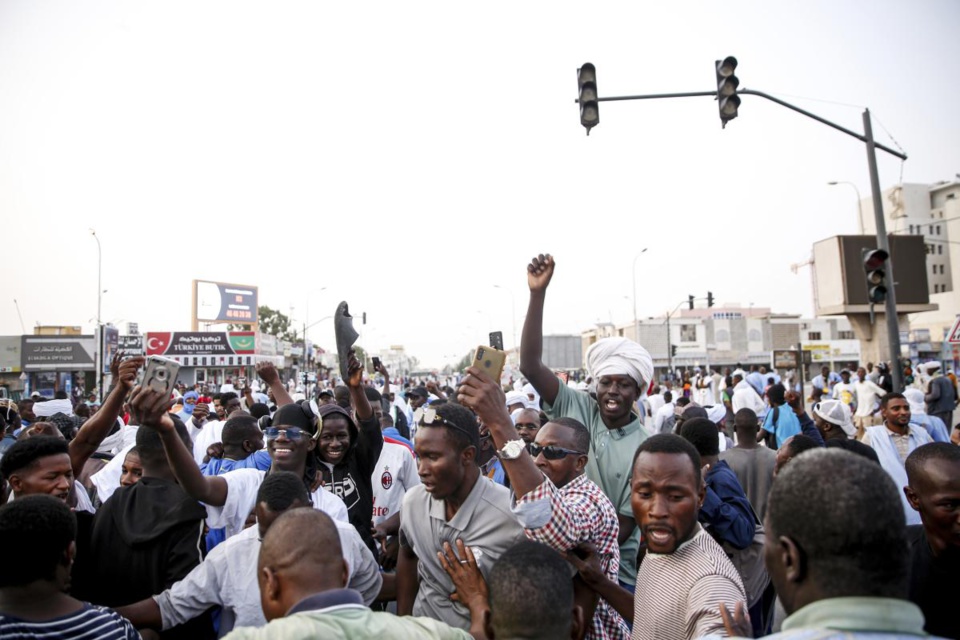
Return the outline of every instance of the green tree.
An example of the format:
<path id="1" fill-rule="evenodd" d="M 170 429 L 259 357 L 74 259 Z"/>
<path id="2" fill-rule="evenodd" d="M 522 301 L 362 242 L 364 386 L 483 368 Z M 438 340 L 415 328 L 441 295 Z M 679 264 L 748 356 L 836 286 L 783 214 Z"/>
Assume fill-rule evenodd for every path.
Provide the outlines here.
<path id="1" fill-rule="evenodd" d="M 258 306 L 259 324 L 259 330 L 263 333 L 275 336 L 282 340 L 290 342 L 296 342 L 299 338 L 299 334 L 296 329 L 292 324 L 290 318 L 281 312 L 273 309 L 265 305 Z M 228 329 L 232 331 L 239 330 L 246 330 L 248 325 L 241 325 L 229 324 Z"/>

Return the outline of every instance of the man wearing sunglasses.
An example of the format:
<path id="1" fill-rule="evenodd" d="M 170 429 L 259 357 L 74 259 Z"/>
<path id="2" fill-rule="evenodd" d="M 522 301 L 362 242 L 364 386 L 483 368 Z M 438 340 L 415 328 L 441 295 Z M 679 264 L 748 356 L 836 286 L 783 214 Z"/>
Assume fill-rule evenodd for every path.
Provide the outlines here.
<path id="1" fill-rule="evenodd" d="M 517 498 L 514 512 L 529 539 L 546 544 L 562 554 L 570 552 L 580 544 L 588 543 L 596 547 L 602 569 L 609 581 L 617 581 L 620 557 L 618 539 L 619 526 L 615 508 L 599 487 L 585 476 L 591 434 L 583 424 L 571 418 L 556 418 L 537 430 L 534 442 L 528 444 L 518 433 L 506 411 L 504 394 L 498 385 L 479 368 L 471 367 L 467 371 L 458 391 L 458 400 L 475 411 L 489 431 Z M 597 602 L 592 591 L 579 581 L 575 581 L 576 603 L 584 608 L 584 618 L 591 620 L 586 638 L 626 638 L 630 631 L 621 617 L 604 599 Z"/>
<path id="2" fill-rule="evenodd" d="M 224 527 L 227 539 L 243 530 L 246 520 L 255 507 L 257 493 L 266 473 L 255 468 L 236 469 L 220 476 L 207 477 L 202 474 L 191 453 L 177 436 L 172 422 L 166 414 L 167 397 L 148 388 L 137 388 L 130 403 L 142 417 L 141 427 L 153 429 L 160 433 L 166 455 L 179 484 L 190 496 L 207 506 L 207 525 L 212 529 Z M 289 471 L 302 478 L 310 491 L 314 508 L 322 510 L 335 519 L 349 522 L 347 509 L 342 499 L 325 490 L 321 485 L 318 474 L 308 470 L 307 462 L 315 448 L 319 422 L 307 405 L 294 403 L 281 406 L 275 414 L 271 425 L 263 430 L 272 463 L 270 471 Z"/>
<path id="3" fill-rule="evenodd" d="M 586 367 L 591 377 L 597 381 L 596 398 L 568 387 L 542 361 L 542 327 L 546 291 L 554 273 L 555 263 L 552 255 L 539 254 L 526 266 L 530 298 L 521 341 L 520 370 L 540 395 L 547 418 L 568 417 L 576 419 L 587 427 L 591 436 L 590 456 L 585 469 L 586 475 L 601 488 L 617 509 L 621 560 L 619 581 L 629 589 L 633 589 L 636 579 L 639 534 L 630 504 L 630 479 L 633 452 L 649 436 L 633 406 L 642 396 L 653 378 L 654 368 L 651 356 L 640 344 L 622 337 L 604 338 L 591 345 L 585 356 Z"/>
<path id="4" fill-rule="evenodd" d="M 475 416 L 466 408 L 449 402 L 424 408 L 414 440 L 420 484 L 406 492 L 401 509 L 400 547 L 397 568 L 397 612 L 401 615 L 427 616 L 461 629 L 469 629 L 471 622 L 469 610 L 463 603 L 452 601 L 450 597 L 456 589 L 438 556 L 446 542 L 452 545 L 459 539 L 472 549 L 481 573 L 487 577 L 495 561 L 508 549 L 523 538 L 522 528 L 511 512 L 509 490 L 481 476 L 476 458 L 480 445 L 479 430 Z"/>

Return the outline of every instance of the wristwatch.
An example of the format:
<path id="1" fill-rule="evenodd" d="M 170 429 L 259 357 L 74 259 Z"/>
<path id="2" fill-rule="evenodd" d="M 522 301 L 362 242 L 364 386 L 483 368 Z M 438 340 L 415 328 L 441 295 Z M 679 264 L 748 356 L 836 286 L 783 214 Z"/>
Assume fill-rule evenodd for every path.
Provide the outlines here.
<path id="1" fill-rule="evenodd" d="M 526 447 L 525 441 L 521 439 L 516 439 L 507 442 L 499 451 L 498 454 L 501 459 L 510 460 L 518 459 Z"/>

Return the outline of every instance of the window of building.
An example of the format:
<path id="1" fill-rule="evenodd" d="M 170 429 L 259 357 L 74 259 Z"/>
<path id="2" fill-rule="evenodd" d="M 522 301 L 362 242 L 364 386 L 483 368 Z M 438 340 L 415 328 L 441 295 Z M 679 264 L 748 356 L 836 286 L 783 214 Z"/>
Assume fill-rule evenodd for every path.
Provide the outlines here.
<path id="1" fill-rule="evenodd" d="M 936 227 L 936 235 L 938 235 L 938 237 L 941 233 L 941 227 L 942 226 L 938 225 Z"/>
<path id="2" fill-rule="evenodd" d="M 808 332 L 808 340 L 812 340 L 810 341 L 816 340 L 818 341 L 822 339 L 821 336 L 821 332 L 814 332 L 810 331 L 812 332 Z"/>
<path id="3" fill-rule="evenodd" d="M 941 244 L 937 246 L 937 253 L 938 255 L 942 255 L 943 245 Z"/>
<path id="4" fill-rule="evenodd" d="M 929 234 L 932 235 L 933 235 L 933 229 L 934 229 L 933 225 L 929 225 Z"/>
<path id="5" fill-rule="evenodd" d="M 939 270 L 941 275 L 944 275 L 944 265 L 940 264 L 942 265 L 939 265 Z"/>
<path id="6" fill-rule="evenodd" d="M 933 265 L 932 267 L 932 271 L 933 275 L 936 275 L 937 273 L 937 265 Z"/>
<path id="7" fill-rule="evenodd" d="M 911 225 L 909 225 L 909 234 L 913 235 L 914 233 L 914 227 L 911 223 Z"/>
<path id="8" fill-rule="evenodd" d="M 856 338 L 853 331 L 846 330 L 842 330 L 838 332 L 838 339 L 843 340 L 852 340 Z"/>
<path id="9" fill-rule="evenodd" d="M 696 342 L 696 325 L 690 324 L 682 324 L 680 327 L 680 342 Z"/>

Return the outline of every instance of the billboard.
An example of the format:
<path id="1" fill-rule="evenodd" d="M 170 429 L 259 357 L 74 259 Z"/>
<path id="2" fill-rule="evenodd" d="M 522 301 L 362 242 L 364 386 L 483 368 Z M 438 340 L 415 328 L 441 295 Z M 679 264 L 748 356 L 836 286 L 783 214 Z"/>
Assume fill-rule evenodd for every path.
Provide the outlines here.
<path id="1" fill-rule="evenodd" d="M 205 322 L 227 322 L 249 324 L 258 323 L 258 288 L 253 286 L 194 280 L 194 320 Z"/>
<path id="2" fill-rule="evenodd" d="M 53 370 L 68 371 L 95 370 L 94 355 L 96 340 L 94 336 L 33 336 L 23 335 L 21 341 L 22 367 L 24 371 L 48 371 Z"/>

